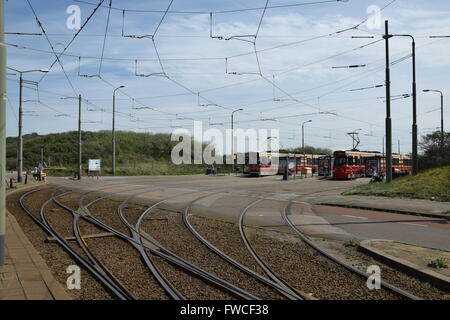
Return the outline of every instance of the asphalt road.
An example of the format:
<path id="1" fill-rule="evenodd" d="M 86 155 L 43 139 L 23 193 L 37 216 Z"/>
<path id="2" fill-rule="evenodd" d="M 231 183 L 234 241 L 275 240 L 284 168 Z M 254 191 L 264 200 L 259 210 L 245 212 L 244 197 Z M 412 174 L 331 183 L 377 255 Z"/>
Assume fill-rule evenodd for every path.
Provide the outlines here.
<path id="1" fill-rule="evenodd" d="M 450 222 L 444 219 L 440 219 L 391 213 L 375 211 L 322 206 L 315 206 L 315 213 L 326 220 L 331 225 L 342 229 L 360 239 L 387 239 L 422 246 L 436 248 L 450 251 Z"/>

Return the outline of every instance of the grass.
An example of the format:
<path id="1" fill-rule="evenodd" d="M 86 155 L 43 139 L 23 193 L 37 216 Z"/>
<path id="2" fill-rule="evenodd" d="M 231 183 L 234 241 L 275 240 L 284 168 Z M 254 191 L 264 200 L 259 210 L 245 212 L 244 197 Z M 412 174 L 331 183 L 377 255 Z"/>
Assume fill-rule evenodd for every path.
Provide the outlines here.
<path id="1" fill-rule="evenodd" d="M 437 259 L 430 261 L 430 263 L 428 263 L 428 267 L 429 267 L 437 269 L 441 269 L 448 268 L 448 266 L 445 260 L 446 259 L 441 258 L 437 258 Z"/>
<path id="2" fill-rule="evenodd" d="M 450 166 L 446 166 L 444 167 L 436 168 L 427 170 L 420 173 L 415 176 L 407 176 L 396 179 L 391 184 L 383 183 L 366 184 L 358 186 L 347 192 L 343 193 L 345 195 L 369 195 L 391 197 L 400 197 L 432 200 L 446 202 L 450 201 Z"/>
<path id="3" fill-rule="evenodd" d="M 151 161 L 143 163 L 139 162 L 135 163 L 127 163 L 123 164 L 119 163 L 116 166 L 116 176 L 121 176 L 155 175 L 181 175 L 204 174 L 206 166 L 198 165 L 175 165 L 168 161 Z M 72 176 L 76 168 L 71 166 L 70 166 L 65 170 L 60 170 L 56 171 L 50 170 L 46 171 L 48 176 Z M 111 176 L 111 166 L 102 166 L 101 176 Z M 87 174 L 85 166 L 83 169 L 83 175 Z"/>
<path id="4" fill-rule="evenodd" d="M 348 247 L 357 247 L 359 246 L 359 242 L 357 241 L 358 240 L 353 239 L 349 240 L 343 243 L 343 246 Z"/>

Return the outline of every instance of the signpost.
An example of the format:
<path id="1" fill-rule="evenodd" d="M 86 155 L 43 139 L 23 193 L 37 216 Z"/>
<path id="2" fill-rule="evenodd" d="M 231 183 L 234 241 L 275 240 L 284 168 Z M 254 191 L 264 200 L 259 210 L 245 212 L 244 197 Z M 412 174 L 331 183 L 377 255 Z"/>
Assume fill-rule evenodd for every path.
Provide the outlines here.
<path id="1" fill-rule="evenodd" d="M 96 172 L 97 178 L 97 179 L 99 178 L 99 174 L 101 170 L 101 160 L 99 159 L 89 159 L 88 162 L 88 176 L 90 177 L 94 175 Z"/>

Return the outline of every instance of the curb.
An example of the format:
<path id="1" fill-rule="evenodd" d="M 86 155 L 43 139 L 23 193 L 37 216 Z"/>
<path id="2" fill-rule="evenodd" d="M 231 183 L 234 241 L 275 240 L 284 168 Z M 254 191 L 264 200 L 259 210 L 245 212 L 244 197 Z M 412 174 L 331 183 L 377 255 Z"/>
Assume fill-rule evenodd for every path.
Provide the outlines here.
<path id="1" fill-rule="evenodd" d="M 390 255 L 386 254 L 379 250 L 370 247 L 370 243 L 375 241 L 380 242 L 394 242 L 396 241 L 377 239 L 370 240 L 365 240 L 361 241 L 358 247 L 358 251 L 360 251 L 376 258 L 387 264 L 392 266 L 408 274 L 423 280 L 431 283 L 437 287 L 445 290 L 450 291 L 450 277 L 441 274 L 424 268 L 417 265 L 413 263 L 400 258 L 394 257 Z"/>
<path id="2" fill-rule="evenodd" d="M 36 188 L 49 185 L 46 183 L 48 182 L 43 182 L 42 184 L 36 185 L 31 185 L 25 186 L 18 188 L 10 189 L 6 189 L 6 197 L 8 197 L 8 196 L 21 191 L 26 191 L 30 189 Z"/>
<path id="3" fill-rule="evenodd" d="M 398 210 L 385 208 L 377 208 L 360 206 L 347 204 L 325 203 L 314 203 L 314 205 L 319 205 L 330 206 L 346 208 L 355 209 L 368 210 L 394 213 L 406 215 L 417 216 L 446 219 L 446 220 L 450 219 L 450 214 L 434 213 L 415 212 L 409 211 Z"/>

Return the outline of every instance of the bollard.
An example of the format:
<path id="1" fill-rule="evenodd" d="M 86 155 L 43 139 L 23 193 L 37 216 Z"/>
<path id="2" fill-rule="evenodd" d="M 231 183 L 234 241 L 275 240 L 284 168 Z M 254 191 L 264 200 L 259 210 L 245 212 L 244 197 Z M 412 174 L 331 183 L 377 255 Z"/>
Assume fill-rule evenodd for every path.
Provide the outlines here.
<path id="1" fill-rule="evenodd" d="M 288 180 L 289 178 L 289 172 L 288 163 L 286 163 L 286 165 L 284 169 L 283 180 Z"/>
<path id="2" fill-rule="evenodd" d="M 10 189 L 13 189 L 14 187 L 13 182 L 13 178 L 10 178 Z"/>
<path id="3" fill-rule="evenodd" d="M 27 184 L 28 178 L 28 174 L 25 174 L 24 177 L 24 184 Z"/>

